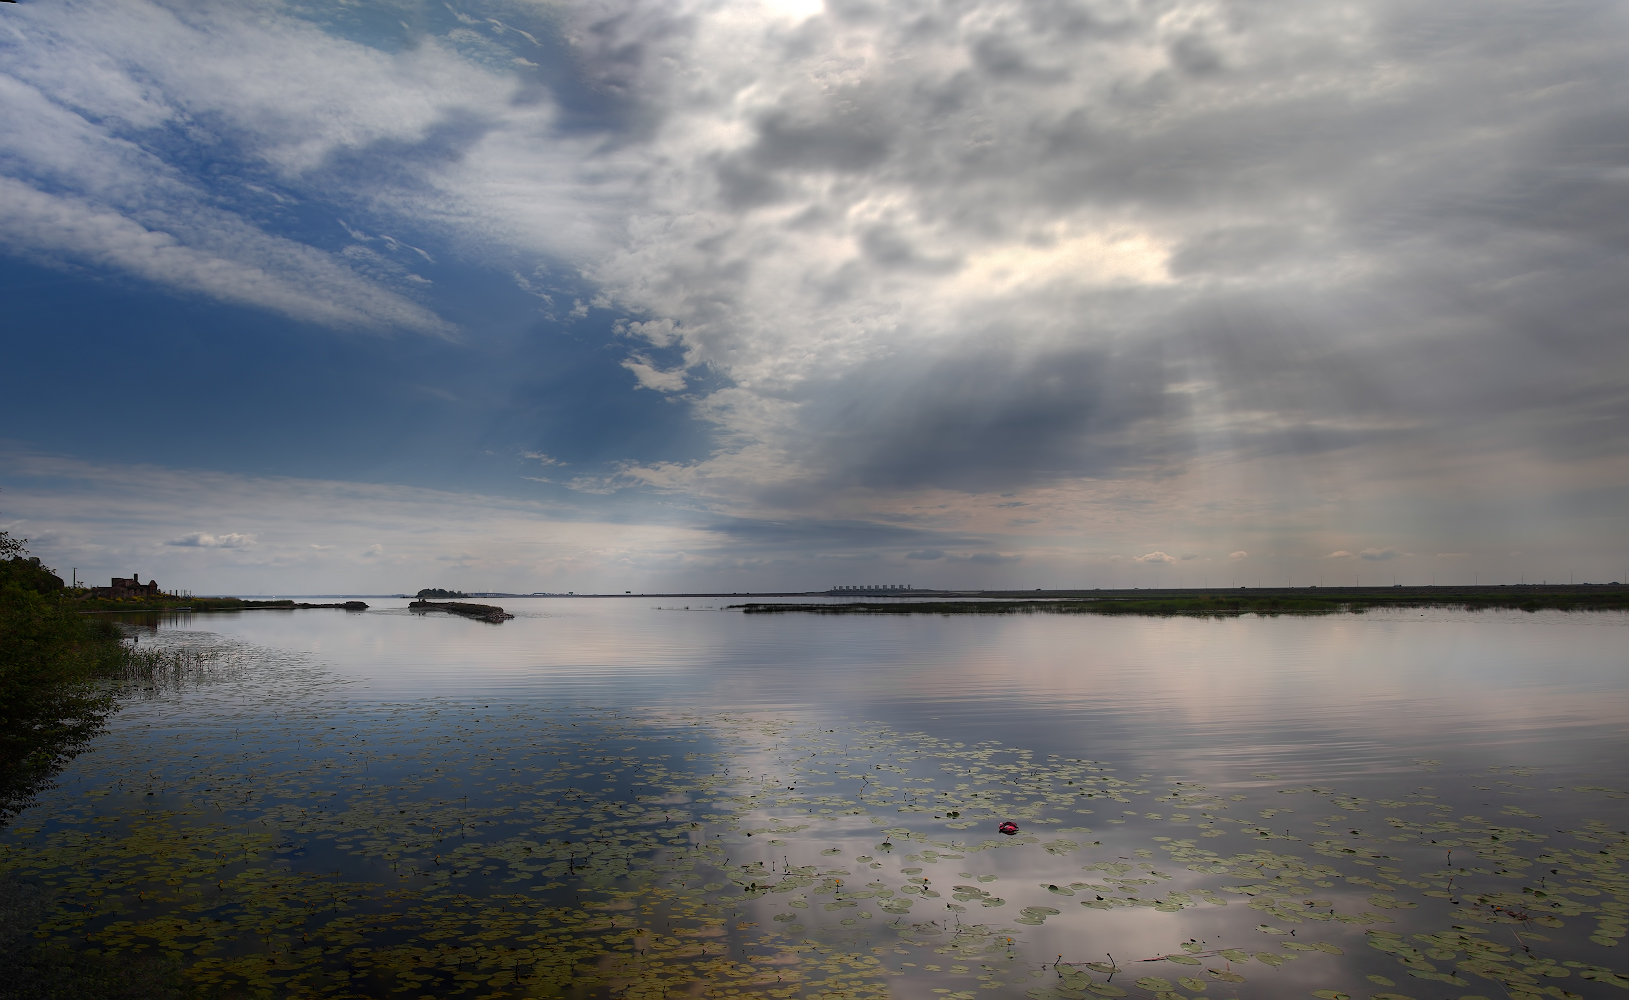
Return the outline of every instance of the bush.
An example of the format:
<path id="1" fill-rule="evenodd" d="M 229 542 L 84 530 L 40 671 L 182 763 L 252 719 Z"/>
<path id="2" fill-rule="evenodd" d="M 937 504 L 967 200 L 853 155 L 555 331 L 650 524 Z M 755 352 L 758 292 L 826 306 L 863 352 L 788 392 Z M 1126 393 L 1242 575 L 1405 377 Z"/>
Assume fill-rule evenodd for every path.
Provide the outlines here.
<path id="1" fill-rule="evenodd" d="M 7 559 L 0 559 L 0 587 L 11 585 L 41 593 L 47 593 L 62 589 L 65 583 L 49 569 L 41 565 L 38 558 L 30 558 L 19 555 L 15 555 Z"/>

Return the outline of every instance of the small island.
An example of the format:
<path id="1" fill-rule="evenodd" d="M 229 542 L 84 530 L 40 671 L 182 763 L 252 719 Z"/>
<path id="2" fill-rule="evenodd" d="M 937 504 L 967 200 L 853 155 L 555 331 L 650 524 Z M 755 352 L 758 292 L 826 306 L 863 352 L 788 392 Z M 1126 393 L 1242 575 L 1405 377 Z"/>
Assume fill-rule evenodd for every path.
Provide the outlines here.
<path id="1" fill-rule="evenodd" d="M 495 624 L 516 617 L 498 606 L 448 601 L 437 602 L 420 599 L 409 604 L 409 610 L 419 613 L 434 611 L 441 611 Z"/>

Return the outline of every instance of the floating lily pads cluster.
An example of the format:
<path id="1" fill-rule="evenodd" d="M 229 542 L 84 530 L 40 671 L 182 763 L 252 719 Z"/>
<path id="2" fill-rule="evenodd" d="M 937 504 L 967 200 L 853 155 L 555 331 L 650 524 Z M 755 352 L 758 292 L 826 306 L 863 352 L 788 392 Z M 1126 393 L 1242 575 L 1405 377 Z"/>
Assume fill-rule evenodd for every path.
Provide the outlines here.
<path id="1" fill-rule="evenodd" d="M 1601 786 L 1543 786 L 1541 771 L 1503 769 L 1453 780 L 1421 761 L 1394 798 L 1256 774 L 1223 787 L 987 742 L 965 743 L 870 723 L 449 699 L 366 704 L 312 667 L 282 660 L 274 671 L 240 671 L 216 684 L 146 693 L 46 799 L 0 836 L 0 869 L 55 891 L 41 937 L 84 949 L 167 953 L 199 983 L 263 997 L 888 996 L 901 976 L 953 1000 L 977 996 L 1193 998 L 1290 994 L 1333 1000 L 1608 996 L 1629 985 L 1621 955 L 1629 897 L 1623 792 Z M 1018 836 L 997 835 L 1000 821 L 1018 823 Z"/>

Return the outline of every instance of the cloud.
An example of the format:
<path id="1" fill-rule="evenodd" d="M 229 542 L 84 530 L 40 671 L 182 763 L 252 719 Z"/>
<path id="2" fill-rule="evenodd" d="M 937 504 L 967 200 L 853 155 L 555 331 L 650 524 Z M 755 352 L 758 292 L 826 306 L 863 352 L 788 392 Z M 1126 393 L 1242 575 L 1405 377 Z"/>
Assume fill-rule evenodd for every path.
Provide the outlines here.
<path id="1" fill-rule="evenodd" d="M 362 550 L 360 554 L 362 558 L 369 559 L 377 558 L 383 555 L 385 550 L 382 545 L 375 543 Z"/>
<path id="2" fill-rule="evenodd" d="M 1178 560 L 1162 551 L 1153 551 L 1142 556 L 1134 557 L 1135 562 L 1150 564 L 1165 564 L 1178 562 Z"/>
<path id="3" fill-rule="evenodd" d="M 1365 548 L 1358 554 L 1360 558 L 1370 561 L 1386 561 L 1401 556 L 1409 555 L 1409 553 L 1402 552 L 1391 546 L 1387 546 L 1383 548 Z"/>
<path id="4" fill-rule="evenodd" d="M 425 385 L 413 385 L 408 387 L 418 394 L 445 402 L 458 402 L 458 397 L 447 389 Z"/>
<path id="5" fill-rule="evenodd" d="M 632 358 L 622 362 L 622 367 L 634 373 L 640 387 L 666 393 L 679 392 L 686 388 L 687 384 L 683 368 L 662 371 L 655 367 L 646 359 Z"/>
<path id="6" fill-rule="evenodd" d="M 116 211 L 72 196 L 48 194 L 11 178 L 0 177 L 0 230 L 13 254 L 21 252 L 109 267 L 184 292 L 198 292 L 226 302 L 267 308 L 303 321 L 336 327 L 401 328 L 434 333 L 449 333 L 451 327 L 420 306 L 374 286 L 320 252 L 294 242 L 256 232 L 227 215 L 203 212 L 194 217 L 190 233 L 178 226 L 150 227 Z"/>
<path id="7" fill-rule="evenodd" d="M 1247 558 L 1249 554 L 1247 551 L 1241 550 L 1230 553 L 1229 558 L 1232 560 L 1241 560 Z"/>
<path id="8" fill-rule="evenodd" d="M 217 536 L 202 532 L 193 532 L 164 543 L 169 546 L 203 548 L 246 549 L 256 546 L 256 535 L 243 533 L 230 533 Z"/>
<path id="9" fill-rule="evenodd" d="M 1191 561 L 1198 558 L 1197 554 L 1189 553 L 1185 553 L 1180 557 L 1182 561 Z"/>
<path id="10" fill-rule="evenodd" d="M 1372 547 L 1366 548 L 1357 553 L 1344 550 L 1332 552 L 1323 558 L 1359 558 L 1369 561 L 1387 561 L 1397 557 L 1411 555 L 1392 546 L 1386 546 L 1382 548 Z"/>
<path id="11" fill-rule="evenodd" d="M 978 552 L 964 555 L 952 555 L 947 558 L 951 560 L 989 566 L 995 566 L 1012 564 L 1022 560 L 1024 555 L 1016 553 L 984 552 Z"/>
<path id="12" fill-rule="evenodd" d="M 1259 490 L 1312 491 L 1326 468 L 1389 478 L 1394 448 L 1414 448 L 1422 468 L 1462 447 L 1498 453 L 1542 427 L 1623 441 L 1593 414 L 1623 414 L 1624 380 L 1608 375 L 1591 401 L 1539 388 L 1573 384 L 1582 371 L 1532 348 L 1552 315 L 1567 315 L 1567 342 L 1613 372 L 1629 370 L 1610 318 L 1629 303 L 1608 281 L 1567 272 L 1566 260 L 1604 276 L 1600 226 L 1560 204 L 1609 204 L 1608 158 L 1594 146 L 1551 142 L 1617 121 L 1618 86 L 1599 42 L 1600 16 L 1579 6 L 1530 36 L 1516 7 L 1474 25 L 1444 11 L 1439 20 L 1488 44 L 1422 45 L 1380 4 L 1337 30 L 1328 7 L 1223 27 L 1201 4 L 1119 13 L 1109 31 L 1091 4 L 1060 2 L 1047 14 L 967 19 L 933 4 L 831 9 L 800 27 L 796 43 L 755 21 L 698 17 L 684 41 L 628 29 L 653 55 L 629 79 L 662 116 L 652 197 L 635 208 L 631 242 L 589 269 L 618 304 L 661 320 L 692 363 L 715 366 L 733 385 L 697 396 L 697 413 L 718 424 L 725 447 L 695 473 L 719 502 L 753 504 L 757 492 L 728 472 L 749 454 L 761 480 L 799 480 L 810 508 L 845 489 L 995 491 L 1271 459 Z M 1530 103 L 1493 52 L 1516 45 L 1539 78 L 1567 90 L 1582 77 L 1604 86 L 1590 101 Z M 1432 289 L 1485 286 L 1476 275 L 1537 274 L 1543 305 L 1500 292 L 1449 301 Z M 1529 385 L 1517 417 L 1506 392 Z M 1579 178 L 1563 198 L 1558 177 Z"/>
<path id="13" fill-rule="evenodd" d="M 942 550 L 934 549 L 915 551 L 906 553 L 906 559 L 927 561 L 938 560 L 944 558 L 945 554 Z"/>
<path id="14" fill-rule="evenodd" d="M 509 73 L 492 74 L 430 39 L 392 53 L 332 35 L 275 7 L 187 9 L 135 0 L 112 9 L 77 2 L 20 11 L 1 45 L 0 94 L 9 112 L 0 128 L 1 228 L 9 253 L 118 271 L 178 292 L 271 310 L 302 321 L 336 327 L 452 334 L 453 327 L 416 299 L 426 280 L 391 259 L 434 265 L 434 255 L 390 235 L 370 237 L 346 223 L 357 245 L 323 248 L 289 221 L 293 204 L 347 200 L 356 215 L 380 215 L 361 202 L 375 199 L 428 208 L 424 152 L 458 130 L 448 125 L 472 101 L 498 107 L 518 86 Z M 456 216 L 467 200 L 444 190 L 437 207 Z M 555 235 L 583 229 L 569 222 L 540 229 Z M 540 215 L 535 209 L 510 213 L 509 220 Z M 424 232 L 423 217 L 409 224 Z M 212 170 L 192 169 L 206 159 Z M 529 114 L 517 107 L 510 120 Z"/>
<path id="15" fill-rule="evenodd" d="M 208 146 L 215 159 L 229 155 L 233 140 L 264 143 L 270 136 L 247 134 L 272 123 L 263 114 L 273 108 L 266 61 L 299 62 L 288 33 L 266 32 L 230 17 L 185 22 L 163 7 L 134 0 L 114 11 L 73 4 L 24 11 L 0 45 L 5 54 L 0 93 L 8 109 L 7 124 L 1 125 L 0 230 L 11 254 L 110 269 L 178 291 L 271 310 L 302 321 L 343 328 L 402 329 L 445 335 L 453 328 L 411 297 L 365 276 L 338 255 L 262 229 L 242 202 L 270 189 L 229 173 L 238 185 L 228 194 L 166 158 L 181 145 Z M 336 50 L 319 31 L 306 29 L 305 87 L 333 77 L 333 66 L 319 74 L 313 65 Z M 292 111 L 301 101 L 292 75 L 276 84 Z M 209 117 L 216 130 L 244 125 L 231 138 L 200 126 L 197 116 Z M 169 58 L 176 45 L 194 53 L 193 61 Z"/>
<path id="16" fill-rule="evenodd" d="M 1629 291 L 1617 277 L 1629 226 L 1621 194 L 1629 45 L 1610 6 L 1512 3 L 1471 16 L 1454 2 L 1422 13 L 1370 0 L 1343 7 L 1298 4 L 1267 19 L 1193 0 L 1109 9 L 1092 0 L 983 3 L 974 17 L 949 0 L 786 9 L 753 0 L 609 0 L 591 5 L 427 4 L 398 33 L 394 16 L 330 31 L 293 6 L 64 2 L 10 10 L 0 49 L 0 232 L 10 253 L 331 327 L 459 335 L 437 310 L 446 301 L 485 322 L 472 273 L 518 281 L 584 340 L 601 315 L 627 372 L 616 392 L 656 391 L 711 431 L 710 447 L 582 471 L 570 487 L 586 497 L 662 494 L 639 514 L 659 523 L 675 509 L 857 535 L 851 524 L 914 518 L 934 531 L 887 550 L 993 551 L 1006 545 L 988 508 L 1016 492 L 1120 548 L 1152 524 L 1197 547 L 1211 526 L 1266 552 L 1323 517 L 1333 538 L 1365 537 L 1362 511 L 1385 510 L 1398 545 L 1416 548 L 1447 522 L 1494 539 L 1585 496 L 1609 511 L 1624 489 L 1620 457 L 1629 446 Z M 554 289 L 545 273 L 571 274 L 594 288 Z"/>

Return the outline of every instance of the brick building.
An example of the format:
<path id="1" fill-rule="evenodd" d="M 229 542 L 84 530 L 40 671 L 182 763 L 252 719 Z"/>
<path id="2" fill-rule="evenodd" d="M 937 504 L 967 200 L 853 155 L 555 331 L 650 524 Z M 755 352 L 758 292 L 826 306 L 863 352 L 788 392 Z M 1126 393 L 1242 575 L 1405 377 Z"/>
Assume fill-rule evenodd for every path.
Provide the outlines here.
<path id="1" fill-rule="evenodd" d="M 130 578 L 112 578 L 111 586 L 91 588 L 93 596 L 104 598 L 150 598 L 159 596 L 161 593 L 155 579 L 144 584 L 139 581 L 139 574 L 133 574 Z"/>

